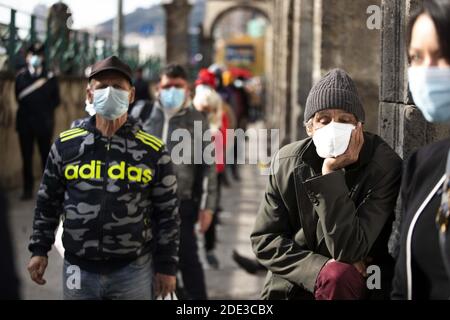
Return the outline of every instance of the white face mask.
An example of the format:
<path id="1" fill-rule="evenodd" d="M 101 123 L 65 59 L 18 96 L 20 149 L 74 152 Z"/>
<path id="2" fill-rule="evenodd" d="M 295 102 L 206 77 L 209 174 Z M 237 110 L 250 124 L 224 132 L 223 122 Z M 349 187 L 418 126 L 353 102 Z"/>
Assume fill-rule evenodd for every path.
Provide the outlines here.
<path id="1" fill-rule="evenodd" d="M 347 124 L 334 122 L 332 122 L 325 126 L 315 131 L 313 137 L 313 141 L 316 147 L 317 154 L 322 158 L 334 158 L 344 154 L 348 147 L 350 140 L 352 132 L 355 128 L 355 126 L 351 124 Z"/>

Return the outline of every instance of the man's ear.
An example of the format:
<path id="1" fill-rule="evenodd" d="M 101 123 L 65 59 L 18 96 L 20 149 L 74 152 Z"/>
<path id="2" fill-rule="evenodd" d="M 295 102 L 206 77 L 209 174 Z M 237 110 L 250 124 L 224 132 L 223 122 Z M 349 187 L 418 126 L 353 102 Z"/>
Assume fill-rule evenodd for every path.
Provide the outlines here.
<path id="1" fill-rule="evenodd" d="M 91 105 L 93 102 L 93 94 L 92 89 L 91 91 L 89 84 L 86 89 L 86 99 Z"/>
<path id="2" fill-rule="evenodd" d="M 135 100 L 135 88 L 134 85 L 131 89 L 130 94 L 129 103 L 132 104 Z"/>
<path id="3" fill-rule="evenodd" d="M 305 126 L 305 128 L 306 132 L 309 137 L 312 137 L 314 133 L 313 126 L 311 123 L 307 123 Z"/>

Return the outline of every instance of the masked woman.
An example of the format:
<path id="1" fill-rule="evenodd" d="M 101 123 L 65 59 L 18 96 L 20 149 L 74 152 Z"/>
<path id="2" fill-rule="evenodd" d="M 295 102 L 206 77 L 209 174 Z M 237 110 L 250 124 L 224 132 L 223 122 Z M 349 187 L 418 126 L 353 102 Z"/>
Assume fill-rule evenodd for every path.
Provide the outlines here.
<path id="1" fill-rule="evenodd" d="M 449 213 L 448 209 L 449 195 L 449 158 L 450 138 L 424 147 L 417 151 L 410 157 L 405 166 L 401 190 L 402 208 L 402 224 L 399 255 L 396 266 L 392 295 L 392 299 L 450 299 L 450 238 L 448 230 Z M 450 119 L 450 0 L 425 0 L 419 11 L 411 17 L 408 31 L 409 79 L 410 89 L 414 100 L 428 122 L 435 123 L 448 123 Z"/>
<path id="2" fill-rule="evenodd" d="M 205 84 L 201 81 L 196 81 L 197 85 L 193 104 L 196 109 L 204 114 L 208 120 L 209 127 L 214 143 L 214 148 L 215 164 L 217 176 L 217 195 L 216 210 L 211 224 L 205 233 L 205 244 L 206 258 L 209 265 L 215 269 L 219 269 L 219 261 L 215 253 L 216 241 L 216 233 L 221 197 L 221 192 L 225 170 L 226 131 L 228 129 L 229 119 L 226 112 L 224 112 L 222 98 L 215 90 L 211 83 Z M 215 77 L 211 74 L 212 79 Z"/>

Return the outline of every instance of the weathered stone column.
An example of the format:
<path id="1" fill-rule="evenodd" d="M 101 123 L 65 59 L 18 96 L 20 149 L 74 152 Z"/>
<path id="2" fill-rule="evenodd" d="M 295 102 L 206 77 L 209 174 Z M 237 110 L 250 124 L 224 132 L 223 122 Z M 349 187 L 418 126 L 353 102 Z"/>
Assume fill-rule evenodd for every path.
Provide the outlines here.
<path id="1" fill-rule="evenodd" d="M 272 74 L 268 78 L 269 82 L 267 84 L 267 98 L 266 119 L 268 126 L 274 128 L 279 128 L 278 118 L 277 114 L 279 113 L 278 106 L 278 100 L 279 96 L 278 91 L 278 85 L 277 85 L 281 69 L 278 63 L 278 60 L 280 52 L 280 37 L 279 35 L 281 31 L 281 22 L 283 18 L 282 14 L 279 10 L 275 10 L 276 7 L 278 7 L 279 0 L 272 0 L 271 4 L 271 8 L 273 12 L 272 31 L 272 42 L 271 63 L 272 69 L 271 67 Z"/>
<path id="2" fill-rule="evenodd" d="M 117 15 L 114 22 L 114 32 L 113 30 L 114 38 L 114 49 L 115 53 L 117 56 L 122 57 L 123 53 L 123 41 L 124 27 L 123 6 L 123 0 L 117 0 Z"/>
<path id="3" fill-rule="evenodd" d="M 420 4 L 422 0 L 403 0 L 399 1 L 383 0 L 382 4 L 383 20 L 381 49 L 382 53 L 380 100 L 379 129 L 381 136 L 404 158 L 408 157 L 412 151 L 422 146 L 450 135 L 450 127 L 441 125 L 433 125 L 426 122 L 421 113 L 414 105 L 409 93 L 408 87 L 407 70 L 408 66 L 406 48 L 406 28 L 410 14 Z"/>
<path id="4" fill-rule="evenodd" d="M 280 137 L 282 144 L 289 143 L 291 139 L 291 92 L 293 37 L 293 30 L 292 26 L 294 17 L 294 0 L 274 0 L 273 4 L 274 8 L 273 17 L 273 72 L 271 89 L 272 94 L 271 101 L 273 108 L 268 115 L 268 120 L 271 127 L 280 129 Z"/>
<path id="5" fill-rule="evenodd" d="M 188 39 L 189 17 L 192 6 L 187 0 L 174 0 L 170 3 L 163 5 L 166 13 L 166 61 L 169 63 L 178 63 L 188 68 L 189 62 L 189 43 Z"/>
<path id="6" fill-rule="evenodd" d="M 293 97 L 292 91 L 296 89 L 295 87 L 296 79 L 293 82 L 293 76 L 299 68 L 294 63 L 294 48 L 295 20 L 296 16 L 295 13 L 299 11 L 295 9 L 295 0 L 290 0 L 285 2 L 285 8 L 287 15 L 285 30 L 286 34 L 285 39 L 285 53 L 284 60 L 286 72 L 284 80 L 283 81 L 285 93 L 284 94 L 284 112 L 283 116 L 285 125 L 281 133 L 284 138 L 282 142 L 286 144 L 292 141 L 293 128 L 292 124 L 293 114 L 295 111 L 295 107 L 292 99 Z"/>
<path id="7" fill-rule="evenodd" d="M 202 27 L 201 31 L 201 35 L 200 42 L 201 53 L 203 54 L 203 59 L 201 65 L 202 67 L 206 68 L 210 66 L 213 62 L 214 40 L 212 37 L 206 36 Z"/>
<path id="8" fill-rule="evenodd" d="M 376 133 L 378 128 L 379 87 L 380 75 L 380 30 L 375 28 L 369 28 L 368 23 L 370 16 L 367 12 L 368 8 L 375 5 L 379 8 L 381 0 L 323 0 L 321 8 L 321 37 L 320 62 L 321 74 L 333 68 L 340 67 L 347 71 L 354 80 L 366 112 L 366 118 L 365 129 Z"/>
<path id="9" fill-rule="evenodd" d="M 289 80 L 290 88 L 290 117 L 288 125 L 290 126 L 290 141 L 294 141 L 297 140 L 298 129 L 297 119 L 301 111 L 298 102 L 299 73 L 300 55 L 299 45 L 300 41 L 300 13 L 301 1 L 294 1 L 291 6 L 292 6 L 291 40 L 291 55 L 290 82 Z"/>
<path id="10" fill-rule="evenodd" d="M 309 92 L 312 86 L 313 78 L 313 65 L 314 43 L 314 1 L 306 0 L 302 0 L 295 3 L 294 40 L 294 51 L 295 53 L 293 67 L 294 65 L 294 73 L 292 82 L 295 86 L 293 89 L 293 106 L 291 123 L 292 131 L 291 135 L 293 140 L 300 140 L 307 137 L 303 126 L 304 118 L 303 120 L 304 109 Z"/>

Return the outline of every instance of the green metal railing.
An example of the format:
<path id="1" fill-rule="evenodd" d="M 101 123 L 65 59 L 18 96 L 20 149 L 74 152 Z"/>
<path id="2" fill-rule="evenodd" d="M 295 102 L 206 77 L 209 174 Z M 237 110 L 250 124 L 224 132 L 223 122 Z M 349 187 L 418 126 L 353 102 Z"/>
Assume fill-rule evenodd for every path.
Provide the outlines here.
<path id="1" fill-rule="evenodd" d="M 113 45 L 111 39 L 86 32 L 64 28 L 57 30 L 52 30 L 52 20 L 17 10 L 6 5 L 0 4 L 0 10 L 9 11 L 9 23 L 0 24 L 0 73 L 14 74 L 19 69 L 24 66 L 25 60 L 26 48 L 38 41 L 45 44 L 45 59 L 49 68 L 61 75 L 84 76 L 86 68 L 95 62 L 113 54 Z M 145 73 L 153 77 L 159 74 L 161 62 L 159 57 L 151 57 L 143 61 L 139 59 L 139 47 L 125 47 L 121 56 L 133 69 L 139 66 L 144 68 Z M 29 22 L 27 27 L 18 27 L 17 22 L 17 14 L 25 15 Z M 38 21 L 46 26 L 45 31 L 36 29 Z"/>

